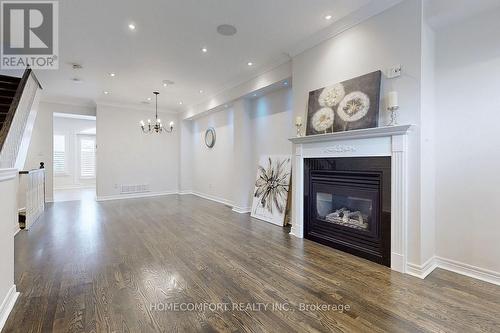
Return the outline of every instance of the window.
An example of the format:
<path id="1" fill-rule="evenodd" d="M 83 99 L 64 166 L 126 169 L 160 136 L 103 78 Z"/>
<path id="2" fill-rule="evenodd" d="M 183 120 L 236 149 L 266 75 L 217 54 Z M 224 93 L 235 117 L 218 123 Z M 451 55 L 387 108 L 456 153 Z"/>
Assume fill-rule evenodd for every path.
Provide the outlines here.
<path id="1" fill-rule="evenodd" d="M 95 178 L 96 173 L 95 170 L 96 163 L 95 146 L 95 138 L 91 137 L 80 137 L 80 178 Z"/>
<path id="2" fill-rule="evenodd" d="M 55 174 L 61 174 L 66 173 L 66 139 L 64 135 L 54 135 L 53 159 L 54 171 Z"/>

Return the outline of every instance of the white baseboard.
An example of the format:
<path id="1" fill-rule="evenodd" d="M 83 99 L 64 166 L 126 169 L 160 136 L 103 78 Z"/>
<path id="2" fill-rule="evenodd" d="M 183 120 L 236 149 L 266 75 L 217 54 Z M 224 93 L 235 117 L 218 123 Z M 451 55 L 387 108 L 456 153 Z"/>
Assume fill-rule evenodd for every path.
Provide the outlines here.
<path id="1" fill-rule="evenodd" d="M 436 257 L 430 257 L 424 264 L 420 265 L 415 264 L 411 263 L 408 263 L 406 269 L 406 273 L 413 276 L 417 277 L 421 279 L 425 279 L 433 270 L 437 268 L 437 264 L 435 258 Z"/>
<path id="2" fill-rule="evenodd" d="M 427 260 L 423 265 L 419 265 L 408 263 L 407 268 L 407 273 L 413 276 L 423 279 L 431 273 L 434 269 L 439 268 L 480 280 L 497 285 L 500 285 L 500 273 L 486 269 L 449 259 L 435 256 Z"/>
<path id="3" fill-rule="evenodd" d="M 209 200 L 213 201 L 229 206 L 233 207 L 233 203 L 230 201 L 226 199 L 211 195 L 195 191 L 192 191 L 191 195 L 192 194 L 199 197 Z"/>
<path id="4" fill-rule="evenodd" d="M 0 306 L 0 331 L 2 330 L 7 320 L 9 315 L 13 308 L 20 293 L 16 291 L 16 287 L 14 284 L 9 290 L 7 294 L 3 300 Z"/>
<path id="5" fill-rule="evenodd" d="M 444 269 L 460 274 L 497 285 L 500 285 L 500 272 L 497 272 L 486 269 L 463 263 L 453 260 L 440 257 L 434 257 L 438 267 Z"/>
<path id="6" fill-rule="evenodd" d="M 194 193 L 190 190 L 182 190 L 184 191 L 179 191 L 178 194 L 181 195 L 191 195 Z"/>
<path id="7" fill-rule="evenodd" d="M 143 198 L 160 196 L 164 196 L 169 195 L 178 194 L 178 191 L 164 191 L 162 192 L 153 192 L 141 193 L 127 194 L 123 194 L 107 196 L 97 196 L 96 199 L 98 202 L 115 200 L 132 199 Z"/>
<path id="8" fill-rule="evenodd" d="M 59 187 L 52 189 L 55 191 L 64 191 L 73 190 L 90 189 L 95 189 L 96 187 L 96 185 L 73 185 L 75 186 Z"/>
<path id="9" fill-rule="evenodd" d="M 243 207 L 233 206 L 232 211 L 237 212 L 235 213 L 243 214 L 250 213 L 251 211 L 251 207 Z"/>

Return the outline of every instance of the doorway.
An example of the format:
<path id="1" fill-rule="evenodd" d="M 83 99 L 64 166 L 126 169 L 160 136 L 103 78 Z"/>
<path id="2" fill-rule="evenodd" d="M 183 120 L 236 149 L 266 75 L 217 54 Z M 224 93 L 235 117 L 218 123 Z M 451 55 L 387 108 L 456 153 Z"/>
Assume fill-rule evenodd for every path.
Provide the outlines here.
<path id="1" fill-rule="evenodd" d="M 54 202 L 69 201 L 95 200 L 96 190 L 96 117 L 61 113 L 54 113 L 53 124 L 53 158 Z"/>

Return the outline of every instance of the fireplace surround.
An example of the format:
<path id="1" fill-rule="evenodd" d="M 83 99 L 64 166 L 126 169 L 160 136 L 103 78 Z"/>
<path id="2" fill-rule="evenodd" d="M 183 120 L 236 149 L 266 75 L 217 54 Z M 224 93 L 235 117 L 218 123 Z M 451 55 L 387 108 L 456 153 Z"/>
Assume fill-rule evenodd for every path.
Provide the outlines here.
<path id="1" fill-rule="evenodd" d="M 299 238 L 304 238 L 305 234 L 304 203 L 304 186 L 305 182 L 304 175 L 305 164 L 307 159 L 343 158 L 352 157 L 385 157 L 390 159 L 391 170 L 390 183 L 390 257 L 389 261 L 391 269 L 406 274 L 408 254 L 407 246 L 408 198 L 407 184 L 408 180 L 407 161 L 408 148 L 407 141 L 412 125 L 398 125 L 341 132 L 292 138 L 290 140 L 294 145 L 293 183 L 292 222 L 291 234 Z M 360 210 L 350 208 L 350 214 Z M 337 216 L 330 216 L 331 219 Z"/>
<path id="2" fill-rule="evenodd" d="M 390 267 L 390 248 L 391 188 L 390 184 L 391 174 L 391 157 L 344 157 L 342 158 L 308 158 L 304 160 L 304 237 L 329 246 Z"/>

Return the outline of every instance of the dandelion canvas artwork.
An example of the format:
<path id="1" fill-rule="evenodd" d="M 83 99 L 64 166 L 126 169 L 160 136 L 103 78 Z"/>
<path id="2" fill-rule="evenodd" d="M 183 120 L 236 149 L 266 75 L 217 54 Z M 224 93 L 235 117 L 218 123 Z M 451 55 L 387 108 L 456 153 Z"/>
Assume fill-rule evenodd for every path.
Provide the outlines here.
<path id="1" fill-rule="evenodd" d="M 349 130 L 378 127 L 381 75 L 381 71 L 377 71 L 310 92 L 309 96 L 306 135 L 322 134 Z"/>
<path id="2" fill-rule="evenodd" d="M 287 207 L 288 193 L 290 188 L 291 170 L 291 157 L 286 155 L 274 155 L 270 156 L 261 156 L 258 167 L 253 196 L 253 200 L 251 216 L 277 225 L 283 226 L 285 222 L 285 215 Z"/>

